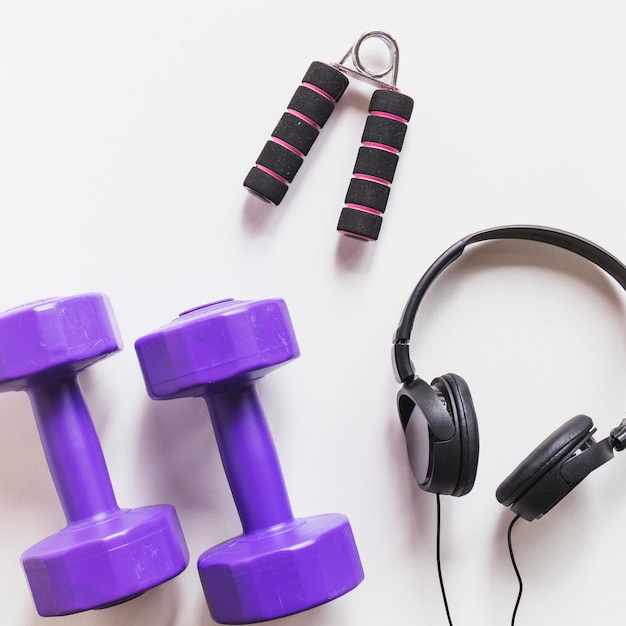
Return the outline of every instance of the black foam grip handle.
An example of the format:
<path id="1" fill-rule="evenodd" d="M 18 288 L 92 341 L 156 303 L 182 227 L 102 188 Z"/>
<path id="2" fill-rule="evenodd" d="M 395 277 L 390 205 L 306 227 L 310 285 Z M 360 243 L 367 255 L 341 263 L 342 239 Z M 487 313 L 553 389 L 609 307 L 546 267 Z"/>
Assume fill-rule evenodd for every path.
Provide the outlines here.
<path id="1" fill-rule="evenodd" d="M 322 94 L 311 89 L 310 87 L 300 86 L 294 94 L 288 105 L 287 110 L 303 117 L 304 120 L 314 127 L 320 129 L 325 125 L 334 110 L 335 102 L 330 100 Z"/>
<path id="2" fill-rule="evenodd" d="M 356 236 L 363 239 L 374 240 L 378 238 L 384 212 L 388 201 L 390 189 L 404 142 L 408 123 L 412 115 L 413 101 L 409 96 L 389 89 L 378 89 L 373 93 L 369 107 L 369 114 L 367 118 L 348 191 L 337 228 L 343 234 Z M 356 213 L 366 214 L 358 220 Z M 378 217 L 375 221 L 370 215 Z M 356 228 L 355 232 L 351 231 L 352 227 Z"/>
<path id="3" fill-rule="evenodd" d="M 306 156 L 316 139 L 319 133 L 318 129 L 300 118 L 288 112 L 285 112 L 273 132 L 272 137 L 280 140 L 286 144 L 291 146 L 303 155 Z"/>
<path id="4" fill-rule="evenodd" d="M 345 74 L 330 65 L 315 60 L 309 67 L 301 82 L 306 85 L 312 85 L 323 91 L 331 97 L 329 98 L 336 102 L 340 99 L 348 85 L 348 80 Z"/>
<path id="5" fill-rule="evenodd" d="M 281 202 L 302 163 L 303 159 L 309 152 L 319 134 L 320 129 L 325 125 L 348 84 L 348 79 L 341 71 L 327 64 L 315 61 L 310 66 L 302 79 L 302 83 L 296 90 L 287 107 L 287 111 L 283 114 L 255 164 L 246 177 L 243 184 L 253 195 L 275 205 Z"/>
<path id="6" fill-rule="evenodd" d="M 252 167 L 244 181 L 244 187 L 253 195 L 266 202 L 276 205 L 280 204 L 288 189 L 288 185 L 274 176 L 257 167 Z"/>
<path id="7" fill-rule="evenodd" d="M 384 117 L 369 115 L 367 119 L 364 131 L 362 137 L 362 143 L 366 145 L 371 145 L 389 148 L 399 152 L 402 148 L 407 128 L 406 124 L 395 119 Z"/>
<path id="8" fill-rule="evenodd" d="M 370 113 L 385 113 L 396 116 L 408 123 L 411 117 L 414 103 L 412 98 L 399 92 L 386 89 L 379 89 L 374 92 L 370 101 L 369 109 Z"/>
<path id="9" fill-rule="evenodd" d="M 288 182 L 292 182 L 303 161 L 302 157 L 280 144 L 273 141 L 268 141 L 263 149 L 256 162 L 259 165 L 268 170 L 279 178 Z"/>
<path id="10" fill-rule="evenodd" d="M 337 228 L 337 230 L 347 236 L 367 241 L 372 241 L 377 239 L 382 225 L 382 215 L 348 207 L 344 207 L 341 212 Z"/>
<path id="11" fill-rule="evenodd" d="M 360 146 L 352 174 L 372 177 L 386 184 L 390 184 L 393 180 L 399 158 L 397 153 L 375 147 L 365 146 Z"/>
<path id="12" fill-rule="evenodd" d="M 356 178 L 352 178 L 346 194 L 345 201 L 346 205 L 353 205 L 370 208 L 380 213 L 384 213 L 390 192 L 390 188 L 388 185 L 379 183 L 371 180 Z"/>

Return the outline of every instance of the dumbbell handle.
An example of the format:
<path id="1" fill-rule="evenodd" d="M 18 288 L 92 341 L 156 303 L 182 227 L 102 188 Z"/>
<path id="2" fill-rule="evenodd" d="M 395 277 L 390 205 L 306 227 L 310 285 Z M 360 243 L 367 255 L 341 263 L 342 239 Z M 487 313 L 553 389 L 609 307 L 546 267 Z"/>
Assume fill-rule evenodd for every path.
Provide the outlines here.
<path id="1" fill-rule="evenodd" d="M 77 522 L 119 511 L 101 446 L 76 376 L 66 378 L 40 383 L 27 390 L 32 405 L 44 451 L 52 477 L 68 523 Z"/>
<path id="2" fill-rule="evenodd" d="M 230 390 L 205 395 L 223 465 L 240 518 L 244 533 L 265 530 L 276 525 L 290 522 L 294 519 L 278 457 L 270 431 L 254 385 L 250 384 Z"/>

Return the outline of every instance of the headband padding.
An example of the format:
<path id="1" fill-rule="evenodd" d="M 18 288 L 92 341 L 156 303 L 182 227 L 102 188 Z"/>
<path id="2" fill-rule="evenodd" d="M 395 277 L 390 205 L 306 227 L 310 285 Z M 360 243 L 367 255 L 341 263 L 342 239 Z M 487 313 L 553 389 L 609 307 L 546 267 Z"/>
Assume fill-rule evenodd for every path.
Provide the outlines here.
<path id="1" fill-rule="evenodd" d="M 512 473 L 501 483 L 496 492 L 496 498 L 502 505 L 509 506 L 517 501 L 535 484 L 552 469 L 577 449 L 584 440 L 588 438 L 593 427 L 593 423 L 590 417 L 583 415 L 579 415 L 569 420 L 550 435 L 522 461 Z"/>

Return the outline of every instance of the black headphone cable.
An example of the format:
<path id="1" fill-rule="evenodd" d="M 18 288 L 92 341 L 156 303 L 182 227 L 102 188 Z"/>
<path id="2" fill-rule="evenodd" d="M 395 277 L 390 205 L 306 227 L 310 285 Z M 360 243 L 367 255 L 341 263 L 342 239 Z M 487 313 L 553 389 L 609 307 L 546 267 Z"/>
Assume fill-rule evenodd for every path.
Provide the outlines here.
<path id="1" fill-rule="evenodd" d="M 520 603 L 523 590 L 523 585 L 521 576 L 514 557 L 511 535 L 514 524 L 521 518 L 518 514 L 511 522 L 508 528 L 507 537 L 510 559 L 519 584 L 519 589 L 511 620 L 511 626 L 514 626 L 517 612 Z"/>
<path id="2" fill-rule="evenodd" d="M 447 619 L 449 626 L 453 626 L 451 615 L 448 603 L 443 579 L 441 557 L 441 507 L 440 494 L 436 493 L 436 557 L 439 583 Z M 511 619 L 511 626 L 515 626 L 515 622 L 523 591 L 523 582 L 515 559 L 512 542 L 512 530 L 516 522 L 520 519 L 520 515 L 516 515 L 511 522 L 508 528 L 507 535 L 507 541 L 511 562 L 518 581 L 518 592 Z"/>
<path id="3" fill-rule="evenodd" d="M 436 556 L 439 582 L 449 626 L 453 626 L 445 589 L 442 572 L 441 561 L 441 511 L 440 494 L 436 493 L 437 513 L 436 538 Z"/>

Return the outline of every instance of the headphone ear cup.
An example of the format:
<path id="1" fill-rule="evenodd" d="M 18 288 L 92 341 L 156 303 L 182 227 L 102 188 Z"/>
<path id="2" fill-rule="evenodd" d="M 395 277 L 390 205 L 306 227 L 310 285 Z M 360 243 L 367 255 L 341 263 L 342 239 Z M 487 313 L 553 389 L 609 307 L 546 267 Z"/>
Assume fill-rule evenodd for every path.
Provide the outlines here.
<path id="1" fill-rule="evenodd" d="M 418 378 L 404 385 L 398 395 L 398 408 L 406 439 L 407 450 L 412 471 L 417 482 L 425 491 L 447 495 L 461 496 L 469 492 L 474 484 L 478 460 L 478 427 L 472 399 L 467 385 L 462 378 L 454 374 L 447 374 L 435 379 L 431 385 Z"/>
<path id="2" fill-rule="evenodd" d="M 458 430 L 459 458 L 459 466 L 457 483 L 451 495 L 460 496 L 465 495 L 471 491 L 475 482 L 477 471 L 479 451 L 479 436 L 478 423 L 472 397 L 466 381 L 458 375 L 452 373 L 448 373 L 433 380 L 431 385 L 442 394 L 448 411 L 454 420 Z"/>
<path id="3" fill-rule="evenodd" d="M 577 483 L 570 483 L 562 478 L 560 465 L 591 440 L 595 430 L 591 418 L 584 415 L 579 415 L 569 420 L 550 435 L 521 462 L 496 490 L 496 498 L 503 505 L 511 508 L 513 512 L 529 521 L 537 519 L 546 513 L 571 491 Z"/>

